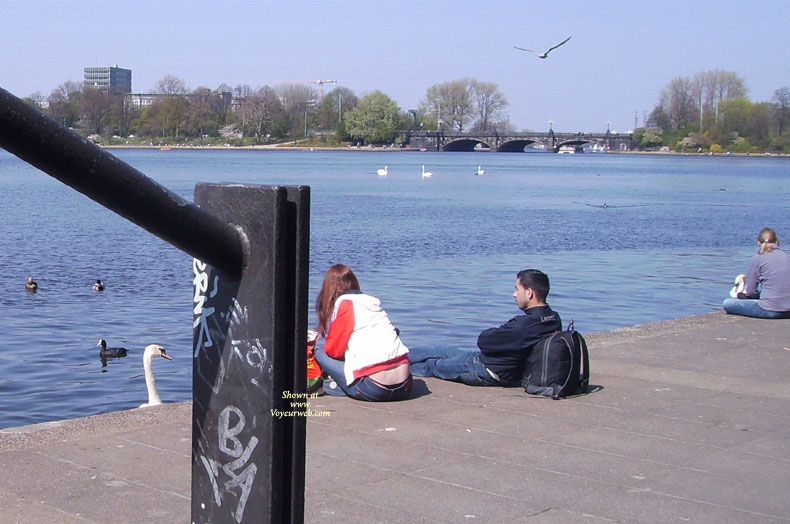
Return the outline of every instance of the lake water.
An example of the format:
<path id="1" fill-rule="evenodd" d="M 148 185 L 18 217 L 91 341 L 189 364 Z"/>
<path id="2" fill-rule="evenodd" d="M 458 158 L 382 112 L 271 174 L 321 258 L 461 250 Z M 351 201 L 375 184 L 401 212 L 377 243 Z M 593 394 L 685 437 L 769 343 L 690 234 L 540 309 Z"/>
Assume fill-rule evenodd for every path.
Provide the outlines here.
<path id="1" fill-rule="evenodd" d="M 365 291 L 379 297 L 408 345 L 474 344 L 480 330 L 501 323 L 518 313 L 511 297 L 516 271 L 531 266 L 547 271 L 551 280 L 550 304 L 584 333 L 717 310 L 737 273 L 744 271 L 759 229 L 770 225 L 781 236 L 790 234 L 790 161 L 780 158 L 388 152 L 114 150 L 114 154 L 190 201 L 196 181 L 309 186 L 312 192 L 310 298 L 313 302 L 324 271 L 332 263 L 345 262 L 355 270 Z M 163 343 L 174 362 L 155 361 L 157 384 L 164 402 L 191 399 L 191 258 L 11 155 L 0 150 L 0 191 L 3 209 L 0 242 L 0 428 L 132 408 L 147 400 L 141 362 L 142 349 L 151 342 Z M 101 364 L 96 344 L 99 338 L 130 349 L 129 357 Z M 40 286 L 36 294 L 26 292 L 23 282 L 32 274 Z M 108 286 L 105 292 L 93 292 L 90 286 L 100 277 Z M 376 169 L 389 165 L 387 178 L 376 176 Z M 423 180 L 421 164 L 435 175 Z M 478 164 L 487 174 L 474 176 Z"/>

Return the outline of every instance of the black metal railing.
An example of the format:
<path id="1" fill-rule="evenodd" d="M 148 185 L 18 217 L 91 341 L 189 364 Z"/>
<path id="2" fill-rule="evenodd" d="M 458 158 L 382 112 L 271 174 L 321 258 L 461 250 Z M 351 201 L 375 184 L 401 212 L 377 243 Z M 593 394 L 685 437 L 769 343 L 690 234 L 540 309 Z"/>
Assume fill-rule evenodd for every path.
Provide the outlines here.
<path id="1" fill-rule="evenodd" d="M 147 177 L 136 169 L 50 118 L 0 87 L 0 146 L 13 154 L 185 252 L 235 277 L 240 276 L 244 260 L 244 237 L 239 230 L 209 214 Z"/>

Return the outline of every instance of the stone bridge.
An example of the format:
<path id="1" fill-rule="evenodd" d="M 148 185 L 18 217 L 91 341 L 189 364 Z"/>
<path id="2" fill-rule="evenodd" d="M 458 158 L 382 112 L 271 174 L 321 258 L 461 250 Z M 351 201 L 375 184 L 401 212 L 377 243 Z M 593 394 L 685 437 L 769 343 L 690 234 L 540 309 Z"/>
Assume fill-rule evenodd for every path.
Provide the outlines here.
<path id="1" fill-rule="evenodd" d="M 471 151 L 485 149 L 501 152 L 524 152 L 524 147 L 540 144 L 548 151 L 556 153 L 562 148 L 574 151 L 580 151 L 584 144 L 596 144 L 605 151 L 631 151 L 634 145 L 632 134 L 619 134 L 610 132 L 600 133 L 556 133 L 552 130 L 546 133 L 527 133 L 499 134 L 495 132 L 481 133 L 464 133 L 437 131 L 432 132 L 420 131 L 403 131 L 404 143 L 407 147 L 438 151 Z"/>

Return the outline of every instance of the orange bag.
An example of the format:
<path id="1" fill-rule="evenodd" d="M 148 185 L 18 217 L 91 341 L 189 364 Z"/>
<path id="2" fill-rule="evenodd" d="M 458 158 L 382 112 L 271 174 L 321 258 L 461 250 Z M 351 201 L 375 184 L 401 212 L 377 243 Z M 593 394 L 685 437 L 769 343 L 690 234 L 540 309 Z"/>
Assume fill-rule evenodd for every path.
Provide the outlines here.
<path id="1" fill-rule="evenodd" d="M 307 335 L 307 389 L 308 393 L 313 393 L 317 391 L 321 388 L 323 382 L 322 371 L 314 356 L 314 350 L 318 337 L 318 332 L 308 328 Z"/>

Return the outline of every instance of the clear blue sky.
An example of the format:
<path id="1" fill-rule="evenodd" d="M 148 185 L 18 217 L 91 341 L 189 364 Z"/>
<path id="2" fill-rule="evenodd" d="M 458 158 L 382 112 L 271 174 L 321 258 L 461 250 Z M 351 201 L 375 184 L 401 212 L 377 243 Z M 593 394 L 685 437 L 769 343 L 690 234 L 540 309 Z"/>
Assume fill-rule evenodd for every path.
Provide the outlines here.
<path id="1" fill-rule="evenodd" d="M 612 129 L 626 131 L 634 127 L 634 111 L 641 126 L 643 113 L 655 107 L 660 91 L 673 78 L 716 68 L 735 72 L 745 79 L 752 101 L 769 101 L 775 89 L 790 84 L 790 0 L 745 1 L 667 0 L 660 2 L 602 1 L 386 1 L 206 1 L 140 0 L 129 2 L 43 0 L 36 2 L 0 0 L 0 86 L 21 97 L 39 91 L 45 96 L 65 80 L 82 81 L 82 68 L 91 65 L 115 65 L 133 70 L 133 91 L 146 92 L 167 73 L 180 78 L 190 87 L 247 84 L 253 87 L 314 79 L 333 80 L 361 95 L 378 88 L 390 96 L 405 110 L 417 107 L 430 85 L 466 77 L 496 83 L 509 101 L 509 120 L 520 129 L 546 130 L 551 119 L 557 131 L 603 131 L 610 120 Z M 544 60 L 512 48 L 516 46 L 544 50 L 571 35 L 573 39 Z"/>

